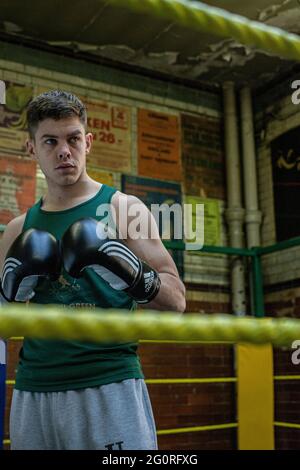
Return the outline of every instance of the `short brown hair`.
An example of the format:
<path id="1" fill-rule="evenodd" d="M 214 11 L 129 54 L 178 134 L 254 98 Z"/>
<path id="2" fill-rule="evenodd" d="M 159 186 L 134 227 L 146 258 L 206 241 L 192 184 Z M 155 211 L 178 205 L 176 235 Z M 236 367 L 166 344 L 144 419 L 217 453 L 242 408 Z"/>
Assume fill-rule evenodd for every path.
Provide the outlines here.
<path id="1" fill-rule="evenodd" d="M 31 100 L 27 108 L 27 119 L 29 135 L 33 139 L 39 123 L 40 122 L 48 118 L 57 120 L 69 117 L 77 116 L 86 129 L 87 123 L 87 115 L 86 108 L 79 98 L 68 92 L 60 90 L 52 90 L 43 93 Z"/>

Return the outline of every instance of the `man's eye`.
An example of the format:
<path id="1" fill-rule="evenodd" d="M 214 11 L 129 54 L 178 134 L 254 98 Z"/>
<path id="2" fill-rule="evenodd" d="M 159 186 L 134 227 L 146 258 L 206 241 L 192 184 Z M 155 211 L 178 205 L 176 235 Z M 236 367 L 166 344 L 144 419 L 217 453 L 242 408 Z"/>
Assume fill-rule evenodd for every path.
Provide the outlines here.
<path id="1" fill-rule="evenodd" d="M 49 145 L 54 145 L 56 144 L 56 140 L 51 138 L 50 138 L 46 140 L 45 139 L 45 143 Z"/>
<path id="2" fill-rule="evenodd" d="M 71 137 L 70 140 L 71 143 L 76 143 L 79 139 L 79 137 L 77 136 L 73 136 L 75 137 Z"/>

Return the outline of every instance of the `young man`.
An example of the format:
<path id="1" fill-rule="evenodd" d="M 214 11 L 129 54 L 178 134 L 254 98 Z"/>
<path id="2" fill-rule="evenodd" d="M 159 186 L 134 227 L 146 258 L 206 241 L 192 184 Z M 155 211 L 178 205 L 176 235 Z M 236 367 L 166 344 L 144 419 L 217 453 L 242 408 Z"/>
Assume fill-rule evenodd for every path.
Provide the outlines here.
<path id="1" fill-rule="evenodd" d="M 12 220 L 7 226 L 1 241 L 0 264 L 2 294 L 8 301 L 27 301 L 42 304 L 59 304 L 72 307 L 124 308 L 124 314 L 136 307 L 136 303 L 145 304 L 147 308 L 183 312 L 185 308 L 185 290 L 173 261 L 159 238 L 158 231 L 151 214 L 141 201 L 91 179 L 86 173 L 86 156 L 92 147 L 92 134 L 86 132 L 86 108 L 76 96 L 62 91 L 51 91 L 40 95 L 29 104 L 27 116 L 29 129 L 28 151 L 31 157 L 37 160 L 47 181 L 47 193 L 24 214 Z M 21 351 L 12 403 L 10 421 L 11 449 L 94 449 L 113 450 L 124 449 L 157 449 L 155 426 L 151 407 L 140 364 L 135 343 L 99 344 L 70 341 L 35 340 L 25 338 Z M 99 235 L 99 208 L 108 203 L 120 238 L 125 233 L 124 239 L 110 240 Z M 144 221 L 138 238 L 127 230 L 132 220 L 128 212 L 136 204 Z"/>

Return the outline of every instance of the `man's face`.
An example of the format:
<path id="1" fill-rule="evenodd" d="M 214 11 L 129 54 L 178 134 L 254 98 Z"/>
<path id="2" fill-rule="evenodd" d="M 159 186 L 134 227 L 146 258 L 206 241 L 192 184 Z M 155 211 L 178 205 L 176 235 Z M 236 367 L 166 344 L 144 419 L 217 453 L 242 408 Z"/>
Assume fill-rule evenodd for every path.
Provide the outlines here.
<path id="1" fill-rule="evenodd" d="M 48 179 L 62 187 L 76 183 L 80 177 L 85 172 L 86 158 L 86 154 L 91 150 L 92 137 L 91 133 L 86 134 L 84 126 L 77 117 L 72 117 L 55 120 L 49 118 L 40 122 L 35 134 L 35 139 L 27 141 L 27 147 L 29 154 L 39 162 L 42 171 Z"/>

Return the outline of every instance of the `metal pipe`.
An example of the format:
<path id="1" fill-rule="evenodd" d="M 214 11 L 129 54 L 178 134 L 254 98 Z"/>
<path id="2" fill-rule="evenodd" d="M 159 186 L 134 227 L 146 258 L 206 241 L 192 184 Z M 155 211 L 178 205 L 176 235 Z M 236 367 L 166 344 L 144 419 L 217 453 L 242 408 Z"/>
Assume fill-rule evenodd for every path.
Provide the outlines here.
<path id="1" fill-rule="evenodd" d="M 239 148 L 239 146 L 235 91 L 233 82 L 225 82 L 223 86 L 224 112 L 224 123 L 226 159 L 227 193 L 228 209 L 224 212 L 228 223 L 229 231 L 230 246 L 236 248 L 244 248 L 243 228 L 244 216 L 244 211 L 242 204 L 241 178 Z M 231 271 L 231 282 L 232 304 L 233 312 L 237 315 L 246 315 L 246 303 L 245 282 L 244 267 L 243 260 L 238 257 L 232 258 Z"/>
<path id="2" fill-rule="evenodd" d="M 261 212 L 258 208 L 258 196 L 257 177 L 256 158 L 253 123 L 252 102 L 251 92 L 249 86 L 244 86 L 241 91 L 240 95 L 241 109 L 241 127 L 243 155 L 244 191 L 245 205 L 246 213 L 245 218 L 247 238 L 247 248 L 259 247 L 261 242 L 260 238 Z"/>
<path id="3" fill-rule="evenodd" d="M 244 178 L 244 194 L 246 214 L 245 217 L 247 244 L 247 248 L 259 247 L 261 243 L 260 230 L 262 216 L 258 208 L 258 194 L 257 177 L 256 158 L 253 119 L 251 90 L 248 86 L 244 86 L 241 90 L 240 95 L 241 119 L 241 126 L 243 170 Z M 251 303 L 251 312 L 256 316 L 264 316 L 263 280 L 260 256 L 257 253 L 257 257 L 253 259 L 252 270 L 252 279 L 250 279 Z"/>

